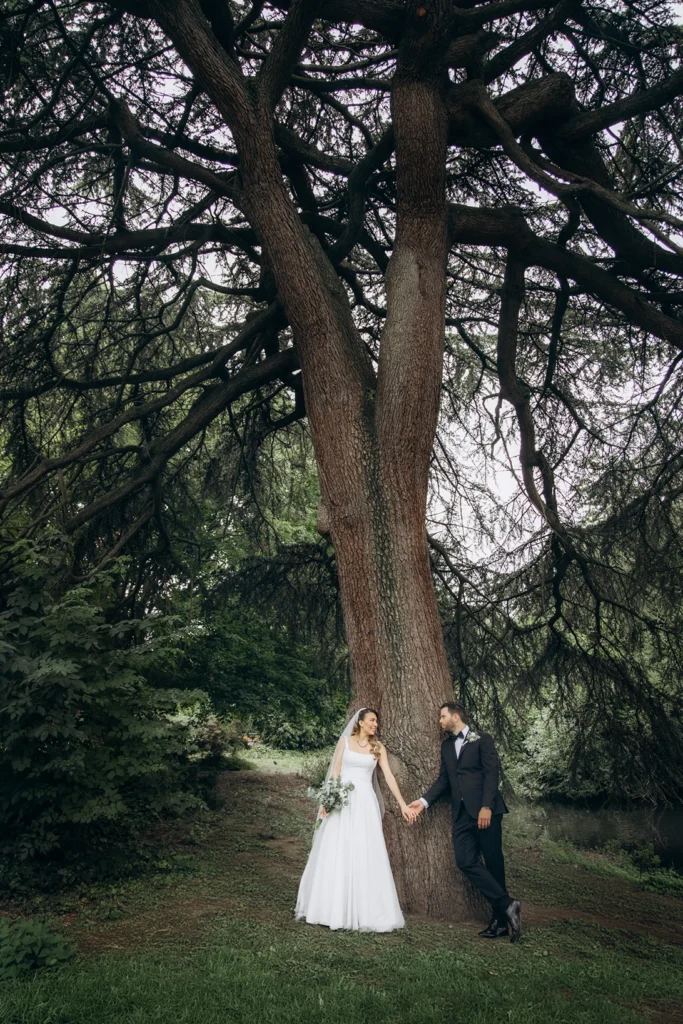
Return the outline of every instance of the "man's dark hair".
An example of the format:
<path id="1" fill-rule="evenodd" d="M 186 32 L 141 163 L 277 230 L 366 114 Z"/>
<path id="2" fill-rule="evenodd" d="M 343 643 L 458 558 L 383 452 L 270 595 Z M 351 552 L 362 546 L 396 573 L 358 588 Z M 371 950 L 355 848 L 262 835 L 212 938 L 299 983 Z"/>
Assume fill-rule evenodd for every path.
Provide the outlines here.
<path id="1" fill-rule="evenodd" d="M 464 705 L 458 702 L 447 702 L 441 705 L 440 710 L 447 709 L 451 715 L 458 714 L 461 720 L 464 724 L 468 724 L 468 713 Z"/>

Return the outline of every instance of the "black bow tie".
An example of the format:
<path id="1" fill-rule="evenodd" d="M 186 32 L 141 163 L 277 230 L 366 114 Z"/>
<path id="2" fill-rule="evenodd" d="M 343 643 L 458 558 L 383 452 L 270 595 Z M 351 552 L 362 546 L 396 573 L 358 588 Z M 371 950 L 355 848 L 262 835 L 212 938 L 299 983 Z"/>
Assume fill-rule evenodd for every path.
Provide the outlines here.
<path id="1" fill-rule="evenodd" d="M 463 731 L 459 732 L 453 736 L 454 740 L 463 739 L 465 738 L 465 735 Z"/>

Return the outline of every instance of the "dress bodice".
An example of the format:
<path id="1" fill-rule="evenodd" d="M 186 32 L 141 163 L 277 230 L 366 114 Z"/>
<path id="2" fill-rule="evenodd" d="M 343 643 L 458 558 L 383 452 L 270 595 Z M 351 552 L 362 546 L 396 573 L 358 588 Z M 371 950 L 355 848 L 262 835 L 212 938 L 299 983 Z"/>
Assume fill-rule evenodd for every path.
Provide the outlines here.
<path id="1" fill-rule="evenodd" d="M 340 774 L 344 781 L 351 782 L 355 785 L 371 785 L 377 762 L 373 754 L 363 754 L 349 749 L 348 740 L 345 736 L 346 745 L 343 754 Z"/>

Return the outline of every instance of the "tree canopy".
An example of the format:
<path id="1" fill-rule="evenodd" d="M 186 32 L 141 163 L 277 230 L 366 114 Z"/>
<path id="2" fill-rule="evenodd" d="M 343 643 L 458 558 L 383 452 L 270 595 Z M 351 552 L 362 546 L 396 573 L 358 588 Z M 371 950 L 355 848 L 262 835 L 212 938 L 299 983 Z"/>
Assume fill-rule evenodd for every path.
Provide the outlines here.
<path id="1" fill-rule="evenodd" d="M 52 520 L 75 538 L 75 575 L 131 552 L 148 608 L 171 577 L 193 576 L 200 500 L 211 505 L 211 530 L 226 530 L 235 512 L 235 481 L 240 474 L 257 502 L 265 456 L 276 435 L 294 445 L 313 398 L 301 357 L 316 311 L 299 312 L 317 291 L 303 261 L 286 274 L 287 245 L 271 241 L 278 224 L 263 213 L 274 190 L 303 227 L 333 308 L 347 308 L 360 343 L 353 357 L 367 402 L 379 402 L 385 377 L 412 398 L 395 417 L 408 467 L 416 422 L 430 398 L 413 318 L 391 310 L 391 267 L 402 197 L 413 195 L 410 218 L 428 248 L 439 173 L 447 199 L 445 346 L 438 427 L 431 455 L 428 531 L 450 665 L 460 694 L 502 723 L 507 710 L 536 698 L 600 731 L 608 721 L 617 756 L 630 757 L 633 716 L 642 716 L 651 759 L 633 762 L 642 774 L 656 764 L 661 792 L 672 792 L 680 770 L 681 576 L 683 219 L 681 30 L 662 0 L 503 0 L 491 3 L 385 0 L 263 2 L 7 0 L 1 22 L 3 104 L 0 120 L 2 275 L 3 510 L 12 533 L 33 533 Z M 438 94 L 434 139 L 445 117 L 443 168 L 401 105 L 404 83 Z M 305 348 L 317 405 L 332 402 L 344 379 L 333 343 Z M 276 181 L 262 170 L 271 145 L 279 171 Z M 398 289 L 420 288 L 409 272 Z"/>

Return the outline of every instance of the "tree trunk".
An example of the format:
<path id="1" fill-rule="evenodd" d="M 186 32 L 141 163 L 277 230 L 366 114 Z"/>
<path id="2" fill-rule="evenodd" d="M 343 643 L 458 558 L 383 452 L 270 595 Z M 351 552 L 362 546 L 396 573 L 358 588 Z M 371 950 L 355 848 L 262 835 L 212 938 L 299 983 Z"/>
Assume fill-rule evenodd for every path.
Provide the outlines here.
<path id="1" fill-rule="evenodd" d="M 240 156 L 240 203 L 257 233 L 290 323 L 300 360 L 307 414 L 317 462 L 322 500 L 319 522 L 335 547 L 356 706 L 375 706 L 395 773 L 406 800 L 415 799 L 433 781 L 439 766 L 438 706 L 453 694 L 428 557 L 425 523 L 429 462 L 438 416 L 444 328 L 447 223 L 445 170 L 448 123 L 444 100 L 447 77 L 437 61 L 450 5 L 433 0 L 426 25 L 417 13 L 404 35 L 392 97 L 397 157 L 398 201 L 396 241 L 387 276 L 387 314 L 377 376 L 354 324 L 347 294 L 319 243 L 302 224 L 284 185 L 273 134 L 276 67 L 268 70 L 262 92 L 240 80 L 205 23 L 193 18 L 181 0 L 158 3 L 158 18 L 230 127 Z M 385 830 L 401 899 L 407 910 L 439 916 L 470 916 L 476 903 L 454 865 L 447 808 L 438 808 L 409 829 L 389 798 Z"/>

